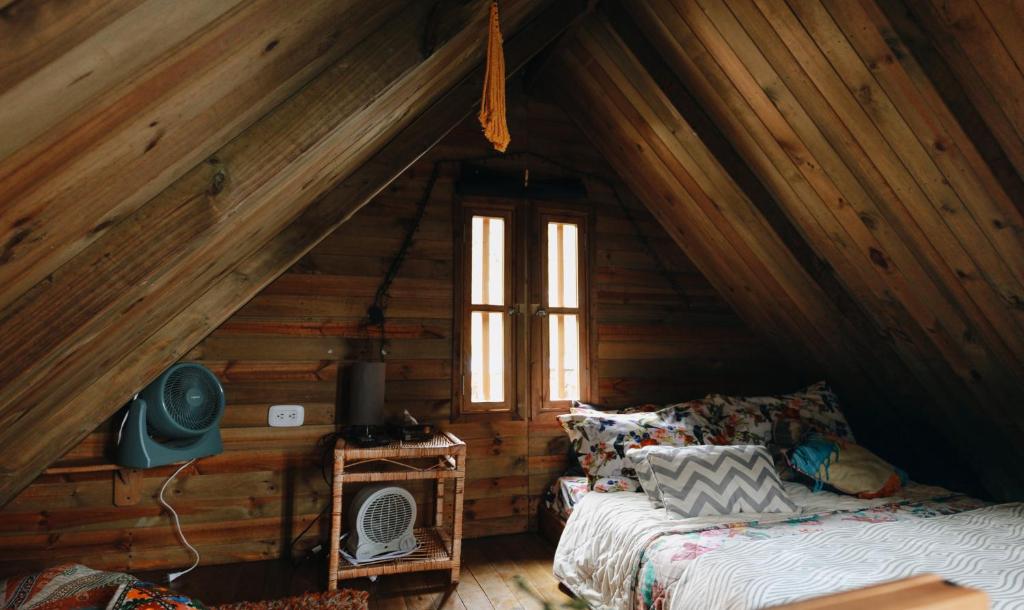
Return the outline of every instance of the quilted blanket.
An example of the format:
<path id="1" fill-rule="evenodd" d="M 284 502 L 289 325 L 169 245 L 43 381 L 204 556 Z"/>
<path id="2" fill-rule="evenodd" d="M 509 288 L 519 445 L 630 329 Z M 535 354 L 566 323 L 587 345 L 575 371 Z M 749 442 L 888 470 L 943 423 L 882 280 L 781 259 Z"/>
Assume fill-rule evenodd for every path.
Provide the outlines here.
<path id="1" fill-rule="evenodd" d="M 755 609 L 860 587 L 923 573 L 935 573 L 954 583 L 983 590 L 990 596 L 993 610 L 1024 609 L 1024 503 L 992 506 L 958 514 L 919 520 L 875 524 L 865 527 L 854 524 L 804 536 L 791 536 L 724 547 L 691 561 L 676 583 L 671 609 L 740 610 Z"/>
<path id="2" fill-rule="evenodd" d="M 815 494 L 799 483 L 784 483 L 788 496 L 800 507 L 797 514 L 747 514 L 739 521 L 713 517 L 678 519 L 666 517 L 664 510 L 653 509 L 643 493 L 587 493 L 577 502 L 556 550 L 554 565 L 555 576 L 597 610 L 624 609 L 648 610 L 673 607 L 675 585 L 692 561 L 705 554 L 714 554 L 724 547 L 784 536 L 802 536 L 851 524 L 859 528 L 882 522 L 926 519 L 976 509 L 985 503 L 932 487 L 912 483 L 896 498 L 864 500 L 823 491 Z"/>

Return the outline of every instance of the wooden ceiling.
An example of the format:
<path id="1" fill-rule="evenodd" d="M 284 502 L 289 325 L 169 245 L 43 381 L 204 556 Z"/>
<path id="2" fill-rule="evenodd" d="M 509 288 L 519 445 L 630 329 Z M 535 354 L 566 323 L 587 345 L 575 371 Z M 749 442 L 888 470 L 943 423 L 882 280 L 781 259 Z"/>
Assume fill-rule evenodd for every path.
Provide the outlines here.
<path id="1" fill-rule="evenodd" d="M 798 365 L 826 372 L 848 398 L 860 436 L 890 458 L 963 487 L 975 479 L 997 498 L 1024 498 L 1024 478 L 1010 466 L 1024 458 L 1024 159 L 1024 22 L 1019 4 L 1006 0 L 656 0 L 611 2 L 554 52 L 541 79 L 724 297 Z M 0 0 L 0 418 L 0 505 L 372 197 L 470 111 L 478 95 L 486 2 L 394 0 L 312 0 L 297 4 L 260 0 L 153 0 Z M 521 66 L 586 11 L 586 1 L 503 0 L 509 71 Z"/>
<path id="2" fill-rule="evenodd" d="M 122 0 L 62 2 L 23 0 L 0 3 L 0 308 L 0 505 L 115 411 L 138 390 L 352 214 L 470 112 L 479 95 L 487 4 L 447 0 L 428 3 L 411 0 L 209 1 Z M 509 72 L 514 72 L 564 30 L 585 8 L 584 1 L 508 0 L 501 5 Z"/>
<path id="3" fill-rule="evenodd" d="M 624 178 L 738 312 L 798 360 L 825 363 L 831 377 L 850 395 L 856 418 L 872 424 L 862 432 L 888 453 L 939 479 L 959 462 L 972 464 L 971 475 L 997 498 L 1024 498 L 1024 477 L 1012 465 L 1024 458 L 1024 267 L 1024 201 L 1021 197 L 1024 39 L 1020 7 L 1006 2 L 850 2 L 843 0 L 653 0 L 609 4 L 607 15 L 595 14 L 555 56 L 546 81 Z"/>

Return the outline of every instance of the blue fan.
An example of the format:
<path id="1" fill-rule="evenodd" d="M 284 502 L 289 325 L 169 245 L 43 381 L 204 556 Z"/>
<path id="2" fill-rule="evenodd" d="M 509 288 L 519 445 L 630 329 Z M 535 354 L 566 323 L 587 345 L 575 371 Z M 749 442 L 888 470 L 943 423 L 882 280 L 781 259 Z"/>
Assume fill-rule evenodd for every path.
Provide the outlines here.
<path id="1" fill-rule="evenodd" d="M 218 454 L 223 451 L 219 425 L 225 406 L 225 397 L 221 383 L 209 369 L 197 363 L 179 363 L 172 366 L 140 392 L 130 405 L 118 444 L 117 459 L 118 465 L 134 468 L 148 468 Z"/>

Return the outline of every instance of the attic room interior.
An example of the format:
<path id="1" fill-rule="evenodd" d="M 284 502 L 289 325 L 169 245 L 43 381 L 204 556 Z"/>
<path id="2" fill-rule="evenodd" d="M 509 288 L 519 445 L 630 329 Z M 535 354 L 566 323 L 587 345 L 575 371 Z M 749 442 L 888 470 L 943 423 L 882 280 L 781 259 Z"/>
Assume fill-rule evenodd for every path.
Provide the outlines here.
<path id="1" fill-rule="evenodd" d="M 72 0 L 0 0 L 0 521 L 0 607 L 49 610 L 346 608 L 351 609 L 1009 609 L 1024 603 L 1024 146 L 1024 4 L 1016 0 Z"/>

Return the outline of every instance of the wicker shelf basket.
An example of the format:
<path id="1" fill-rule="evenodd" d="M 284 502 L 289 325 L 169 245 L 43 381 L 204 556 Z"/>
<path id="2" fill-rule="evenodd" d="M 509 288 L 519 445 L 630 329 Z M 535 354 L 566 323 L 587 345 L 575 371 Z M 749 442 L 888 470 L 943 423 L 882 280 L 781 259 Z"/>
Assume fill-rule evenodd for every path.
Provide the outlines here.
<path id="1" fill-rule="evenodd" d="M 338 580 L 430 570 L 450 570 L 451 583 L 458 583 L 460 568 L 466 444 L 450 433 L 437 433 L 430 440 L 418 442 L 395 442 L 384 446 L 367 448 L 348 446 L 344 439 L 339 439 L 334 450 L 333 494 L 331 540 L 328 580 L 329 590 L 337 590 Z M 414 532 L 420 547 L 413 554 L 399 559 L 378 563 L 353 565 L 340 555 L 343 489 L 346 483 L 368 483 L 413 480 L 435 480 L 435 511 L 432 517 L 433 525 L 416 528 Z M 447 480 L 454 480 L 452 516 L 450 527 L 444 522 L 445 487 Z"/>

